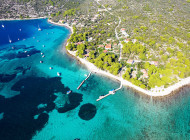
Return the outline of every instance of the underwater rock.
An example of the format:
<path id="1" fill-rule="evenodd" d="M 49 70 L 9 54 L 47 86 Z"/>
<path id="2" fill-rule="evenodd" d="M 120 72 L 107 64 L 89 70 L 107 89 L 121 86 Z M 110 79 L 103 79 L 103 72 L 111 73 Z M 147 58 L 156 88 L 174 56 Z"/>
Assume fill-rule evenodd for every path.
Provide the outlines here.
<path id="1" fill-rule="evenodd" d="M 20 92 L 20 94 L 11 98 L 6 98 L 0 95 L 0 113 L 4 112 L 3 118 L 0 122 L 0 138 L 3 138 L 7 140 L 20 140 L 31 139 L 32 137 L 36 132 L 37 131 L 41 130 L 48 121 L 49 118 L 48 113 L 54 109 L 55 109 L 55 106 L 54 101 L 56 98 L 55 94 L 54 96 L 54 91 L 65 93 L 67 92 L 69 88 L 65 87 L 64 86 L 61 81 L 60 77 L 49 78 L 39 77 L 29 77 L 20 80 L 14 84 L 11 88 L 11 90 L 18 91 Z M 46 106 L 45 108 L 40 108 L 42 107 L 37 105 L 42 104 Z M 39 114 L 39 116 L 35 116 L 35 115 Z M 40 107 L 39 109 L 36 107 Z"/>
<path id="2" fill-rule="evenodd" d="M 38 131 L 42 129 L 44 125 L 48 122 L 49 116 L 47 113 L 41 113 L 36 120 L 34 120 L 36 124 L 35 126 L 38 127 L 35 129 L 38 129 Z M 39 128 L 40 128 L 41 129 L 39 129 Z"/>
<path id="3" fill-rule="evenodd" d="M 23 75 L 29 70 L 32 68 L 29 66 L 28 66 L 25 68 L 21 66 L 18 67 L 13 70 L 15 70 L 21 72 L 22 72 Z"/>
<path id="4" fill-rule="evenodd" d="M 9 46 L 12 48 L 8 49 L 10 50 L 8 51 L 13 50 L 26 49 L 26 45 L 13 45 Z"/>
<path id="5" fill-rule="evenodd" d="M 59 113 L 65 113 L 66 112 L 74 109 L 80 105 L 80 102 L 82 102 L 82 94 L 76 93 L 72 92 L 74 93 L 72 93 L 68 95 L 67 94 L 70 103 L 68 105 L 68 103 L 66 100 L 64 107 L 61 107 L 57 109 Z"/>
<path id="6" fill-rule="evenodd" d="M 16 68 L 13 70 L 19 71 L 23 71 L 24 69 L 24 67 L 20 66 Z"/>
<path id="7" fill-rule="evenodd" d="M 57 97 L 54 102 L 57 108 L 59 108 L 64 107 L 65 103 L 66 103 L 65 98 L 66 95 L 60 92 L 56 93 L 53 94 L 57 96 Z"/>
<path id="8" fill-rule="evenodd" d="M 13 52 L 7 53 L 0 57 L 2 59 L 6 59 L 11 60 L 17 58 L 25 58 L 29 56 L 31 56 L 35 54 L 42 52 L 36 49 L 32 49 L 30 50 L 26 51 L 28 52 L 19 51 L 18 53 L 14 52 L 13 54 Z"/>
<path id="9" fill-rule="evenodd" d="M 27 68 L 22 71 L 23 76 L 27 71 L 31 69 L 31 67 L 27 66 Z"/>
<path id="10" fill-rule="evenodd" d="M 83 105 L 82 105 L 80 109 L 78 114 L 81 119 L 86 120 L 91 120 L 95 115 L 97 111 L 96 106 L 92 104 L 88 103 Z"/>
<path id="11" fill-rule="evenodd" d="M 5 83 L 12 81 L 17 75 L 18 74 L 0 74 L 0 82 Z"/>
<path id="12" fill-rule="evenodd" d="M 37 53 L 40 53 L 40 51 L 36 49 L 30 49 L 32 50 L 25 52 L 27 53 L 23 52 L 18 52 L 18 53 L 16 57 L 17 58 L 27 58 L 25 57 L 31 56 Z"/>

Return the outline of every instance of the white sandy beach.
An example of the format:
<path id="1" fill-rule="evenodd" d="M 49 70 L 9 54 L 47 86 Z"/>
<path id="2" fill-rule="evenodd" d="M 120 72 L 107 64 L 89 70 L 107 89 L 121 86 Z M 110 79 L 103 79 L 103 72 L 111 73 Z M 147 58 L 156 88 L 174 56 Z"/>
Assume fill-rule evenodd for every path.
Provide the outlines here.
<path id="1" fill-rule="evenodd" d="M 80 60 L 90 71 L 105 75 L 115 79 L 119 80 L 122 84 L 132 88 L 140 92 L 150 96 L 159 97 L 168 95 L 174 91 L 175 91 L 181 88 L 186 85 L 189 85 L 190 83 L 190 77 L 183 79 L 179 82 L 167 88 L 162 89 L 161 91 L 159 90 L 157 90 L 153 89 L 152 91 L 143 89 L 135 85 L 128 81 L 123 79 L 122 77 L 116 76 L 110 73 L 97 68 L 94 64 L 91 63 L 86 60 L 76 56 L 75 53 L 77 52 L 67 50 L 69 54 L 70 54 Z M 47 21 L 49 22 L 60 26 L 64 26 L 70 29 L 71 31 L 72 34 L 73 32 L 73 28 L 67 24 L 57 23 L 54 22 L 50 20 Z"/>
<path id="2" fill-rule="evenodd" d="M 110 73 L 97 68 L 94 64 L 91 63 L 86 60 L 79 57 L 77 57 L 83 64 L 85 64 L 90 71 L 99 73 L 113 78 L 118 80 L 122 82 L 122 84 L 135 89 L 136 90 L 150 96 L 164 96 L 168 95 L 174 91 L 177 90 L 183 86 L 186 85 L 190 84 L 190 77 L 186 78 L 175 84 L 167 88 L 164 88 L 164 91 L 160 91 L 160 92 L 146 90 L 139 87 L 135 85 L 130 82 L 125 80 L 121 77 L 116 76 Z M 76 57 L 75 55 L 76 52 L 66 50 L 70 53 L 70 54 Z"/>
<path id="3" fill-rule="evenodd" d="M 67 24 L 59 23 L 53 22 L 52 20 L 48 19 L 48 22 L 53 24 L 61 26 L 65 26 L 65 27 L 70 29 L 71 33 L 73 33 L 73 28 Z"/>

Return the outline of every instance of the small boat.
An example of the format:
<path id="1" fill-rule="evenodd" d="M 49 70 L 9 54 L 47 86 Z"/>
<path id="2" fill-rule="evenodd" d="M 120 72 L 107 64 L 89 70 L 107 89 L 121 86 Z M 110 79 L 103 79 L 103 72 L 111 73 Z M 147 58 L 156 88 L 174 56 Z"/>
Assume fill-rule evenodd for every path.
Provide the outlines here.
<path id="1" fill-rule="evenodd" d="M 58 74 L 56 75 L 61 76 L 61 73 L 59 72 L 56 73 Z"/>
<path id="2" fill-rule="evenodd" d="M 42 47 L 45 47 L 45 45 L 42 45 Z"/>
<path id="3" fill-rule="evenodd" d="M 70 89 L 69 92 L 68 90 L 66 94 L 70 94 L 72 91 Z"/>
<path id="4" fill-rule="evenodd" d="M 26 55 L 29 57 L 31 55 Z"/>
<path id="5" fill-rule="evenodd" d="M 6 26 L 2 25 L 2 29 L 3 28 Z"/>
<path id="6" fill-rule="evenodd" d="M 19 37 L 18 40 L 20 40 Z"/>
<path id="7" fill-rule="evenodd" d="M 43 61 L 40 61 L 40 63 L 43 63 Z"/>
<path id="8" fill-rule="evenodd" d="M 9 43 L 12 43 L 12 40 L 9 39 Z"/>
<path id="9" fill-rule="evenodd" d="M 45 54 L 41 52 L 41 55 Z"/>
<path id="10" fill-rule="evenodd" d="M 21 31 L 21 29 L 18 30 Z"/>
<path id="11" fill-rule="evenodd" d="M 39 26 L 38 24 L 38 31 L 41 31 L 42 30 Z"/>
<path id="12" fill-rule="evenodd" d="M 50 70 L 54 69 L 52 68 L 54 67 L 49 67 Z"/>
<path id="13" fill-rule="evenodd" d="M 24 53 L 27 53 L 27 51 L 24 51 Z"/>
<path id="14" fill-rule="evenodd" d="M 46 55 L 42 55 L 42 58 L 46 57 L 44 56 Z"/>

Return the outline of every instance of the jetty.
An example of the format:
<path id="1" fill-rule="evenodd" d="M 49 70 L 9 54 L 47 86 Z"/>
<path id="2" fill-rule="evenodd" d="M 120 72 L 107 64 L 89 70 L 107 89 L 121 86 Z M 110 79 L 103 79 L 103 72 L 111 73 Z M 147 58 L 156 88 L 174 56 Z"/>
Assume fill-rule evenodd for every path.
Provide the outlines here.
<path id="1" fill-rule="evenodd" d="M 114 95 L 116 92 L 117 91 L 121 89 L 122 87 L 122 81 L 119 88 L 110 90 L 108 94 L 99 96 L 99 98 L 95 101 L 99 101 L 103 99 L 104 98 L 105 98 L 110 95 Z"/>
<path id="2" fill-rule="evenodd" d="M 81 82 L 81 83 L 77 88 L 78 91 L 80 88 L 84 83 L 91 75 L 92 72 L 90 72 L 86 78 L 86 79 Z"/>

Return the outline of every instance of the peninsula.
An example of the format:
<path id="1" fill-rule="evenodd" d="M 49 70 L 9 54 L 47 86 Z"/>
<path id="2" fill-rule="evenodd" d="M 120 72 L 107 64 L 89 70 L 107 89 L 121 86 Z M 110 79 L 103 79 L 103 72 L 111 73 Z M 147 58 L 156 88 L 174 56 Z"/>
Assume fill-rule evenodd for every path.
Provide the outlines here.
<path id="1" fill-rule="evenodd" d="M 117 0 L 101 0 L 67 1 L 60 2 L 58 1 L 53 1 L 45 2 L 42 0 L 43 5 L 40 6 L 48 9 L 44 13 L 34 9 L 33 15 L 29 16 L 20 14 L 20 16 L 16 15 L 6 14 L 1 17 L 0 18 L 16 18 L 37 17 L 40 15 L 49 17 L 49 22 L 59 25 L 64 25 L 71 29 L 72 34 L 71 35 L 67 42 L 66 48 L 70 54 L 76 57 L 92 71 L 107 75 L 120 81 L 124 84 L 150 96 L 162 96 L 167 95 L 184 86 L 190 84 L 190 38 L 189 27 L 190 23 L 189 10 L 190 5 L 189 1 L 180 2 L 176 1 L 171 3 L 170 1 L 166 2 L 145 2 Z M 26 5 L 33 5 L 30 1 Z M 16 4 L 20 5 L 24 4 L 24 2 Z"/>

